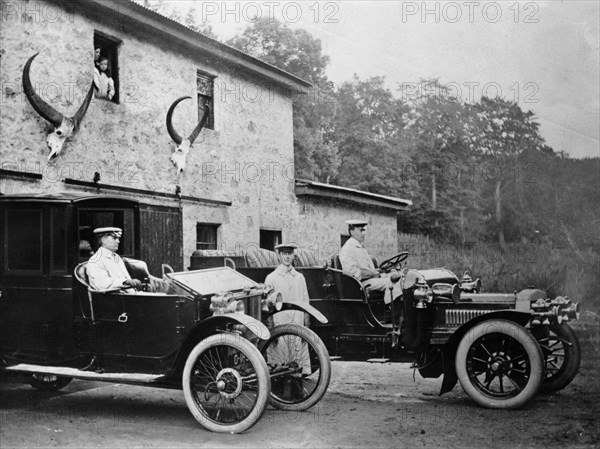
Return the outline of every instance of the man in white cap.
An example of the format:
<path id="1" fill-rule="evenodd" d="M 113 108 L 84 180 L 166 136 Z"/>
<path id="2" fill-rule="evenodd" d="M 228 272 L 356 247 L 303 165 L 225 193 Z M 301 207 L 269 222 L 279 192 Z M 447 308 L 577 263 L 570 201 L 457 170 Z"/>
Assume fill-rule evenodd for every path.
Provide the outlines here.
<path id="1" fill-rule="evenodd" d="M 273 286 L 276 292 L 281 294 L 286 301 L 301 304 L 310 305 L 306 281 L 303 275 L 296 270 L 292 265 L 297 247 L 295 244 L 280 244 L 275 247 L 280 263 L 278 267 L 266 277 L 265 284 Z M 275 314 L 273 318 L 275 325 L 289 323 L 293 323 L 301 325 L 307 324 L 307 316 L 304 312 L 293 310 L 287 310 Z"/>
<path id="2" fill-rule="evenodd" d="M 295 244 L 280 244 L 275 247 L 280 263 L 278 267 L 266 277 L 265 284 L 271 285 L 276 293 L 280 293 L 285 301 L 299 304 L 310 305 L 306 281 L 303 275 L 297 271 L 292 265 L 297 247 Z M 296 352 L 297 360 L 302 368 L 302 373 L 307 375 L 311 374 L 311 366 L 307 343 L 296 337 L 289 336 L 285 338 L 286 344 Z M 290 323 L 301 325 L 308 325 L 308 314 L 298 310 L 284 310 L 273 315 L 273 322 L 274 326 Z M 268 361 L 277 364 L 278 360 L 285 362 L 289 357 L 289 351 L 274 346 L 267 354 Z"/>
<path id="3" fill-rule="evenodd" d="M 89 283 L 92 288 L 99 290 L 103 290 L 122 287 L 140 289 L 142 285 L 141 281 L 136 279 L 131 278 L 123 261 L 116 252 L 119 246 L 122 230 L 116 227 L 104 227 L 95 229 L 93 232 L 99 247 L 97 251 L 90 257 L 86 269 Z"/>
<path id="4" fill-rule="evenodd" d="M 343 270 L 348 272 L 354 277 L 361 281 L 368 291 L 384 291 L 384 301 L 388 304 L 394 299 L 402 294 L 401 288 L 397 282 L 401 276 L 396 270 L 389 273 L 380 273 L 375 267 L 371 257 L 363 244 L 365 238 L 367 222 L 363 220 L 346 220 L 348 227 L 350 237 L 341 249 L 339 255 L 340 262 Z"/>

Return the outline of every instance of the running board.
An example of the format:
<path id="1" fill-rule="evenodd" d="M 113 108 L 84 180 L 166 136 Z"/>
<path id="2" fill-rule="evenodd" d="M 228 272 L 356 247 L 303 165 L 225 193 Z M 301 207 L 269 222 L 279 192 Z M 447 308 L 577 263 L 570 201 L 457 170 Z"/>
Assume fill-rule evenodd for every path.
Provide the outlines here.
<path id="1" fill-rule="evenodd" d="M 6 371 L 20 373 L 36 373 L 70 377 L 80 379 L 118 383 L 140 385 L 145 385 L 158 383 L 165 377 L 162 375 L 157 375 L 138 373 L 100 373 L 92 371 L 84 371 L 74 368 L 25 364 L 17 364 L 3 369 Z"/>
<path id="2" fill-rule="evenodd" d="M 385 363 L 390 361 L 390 359 L 386 358 L 370 358 L 372 359 L 368 359 L 365 361 L 372 363 Z"/>

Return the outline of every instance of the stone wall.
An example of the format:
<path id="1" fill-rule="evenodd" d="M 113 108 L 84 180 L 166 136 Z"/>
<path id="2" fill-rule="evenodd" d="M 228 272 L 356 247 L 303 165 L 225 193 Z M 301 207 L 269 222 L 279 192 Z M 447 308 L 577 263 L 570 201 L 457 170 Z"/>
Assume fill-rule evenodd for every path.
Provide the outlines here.
<path id="1" fill-rule="evenodd" d="M 186 260 L 195 248 L 195 225 L 197 221 L 223 223 L 220 237 L 224 240 L 257 241 L 259 225 L 279 223 L 279 216 L 293 216 L 293 182 L 280 174 L 286 170 L 293 175 L 292 107 L 289 99 L 280 88 L 264 80 L 250 77 L 240 68 L 229 67 L 213 57 L 192 52 L 177 42 L 168 42 L 131 21 L 124 27 L 110 18 L 95 17 L 87 11 L 62 11 L 54 2 L 3 2 L 0 47 L 3 51 L 0 70 L 1 102 L 0 162 L 3 168 L 41 173 L 42 181 L 17 186 L 3 182 L 5 191 L 59 191 L 67 189 L 61 179 L 68 178 L 91 181 L 95 172 L 99 172 L 103 183 L 175 194 L 176 185 L 180 185 L 182 194 L 210 199 L 232 201 L 232 207 L 213 206 L 184 202 L 184 233 Z M 94 99 L 78 131 L 65 145 L 62 152 L 51 164 L 47 162 L 46 136 L 53 128 L 34 111 L 22 91 L 22 70 L 28 58 L 39 52 L 31 67 L 31 78 L 37 92 L 57 110 L 68 116 L 74 115 L 90 86 L 93 73 L 93 48 L 94 30 L 122 41 L 119 47 L 120 104 Z M 179 97 L 189 94 L 194 99 L 181 102 L 172 120 L 180 135 L 187 136 L 197 124 L 196 87 L 197 69 L 215 75 L 215 130 L 204 129 L 190 151 L 185 172 L 179 177 L 169 158 L 175 146 L 166 131 L 165 118 L 170 104 Z M 278 176 L 269 176 L 269 171 L 278 172 Z"/>
<path id="2" fill-rule="evenodd" d="M 249 245 L 258 245 L 260 228 L 282 229 L 283 238 L 317 250 L 319 256 L 330 255 L 339 245 L 340 235 L 346 232 L 344 220 L 355 216 L 370 217 L 373 226 L 366 243 L 372 253 L 381 258 L 396 252 L 395 216 L 392 211 L 375 211 L 352 206 L 295 198 L 294 187 L 292 106 L 289 96 L 282 89 L 208 54 L 202 54 L 145 28 L 132 18 L 125 23 L 79 8 L 77 2 L 68 2 L 69 10 L 61 10 L 57 3 L 0 0 L 2 11 L 0 34 L 0 104 L 0 166 L 5 169 L 41 173 L 44 179 L 37 181 L 0 180 L 0 192 L 7 193 L 75 190 L 79 187 L 64 185 L 63 178 L 92 181 L 95 171 L 100 173 L 102 183 L 174 194 L 178 184 L 183 195 L 233 202 L 230 207 L 183 201 L 184 266 L 188 266 L 191 253 L 195 250 L 196 222 L 219 223 L 218 240 L 223 249 L 239 249 Z M 93 47 L 95 30 L 119 40 L 120 104 L 93 99 L 79 130 L 66 142 L 60 155 L 49 163 L 46 136 L 53 128 L 34 111 L 22 91 L 22 71 L 28 58 L 39 52 L 31 67 L 31 78 L 37 92 L 57 110 L 68 116 L 74 115 L 89 89 L 93 73 Z M 215 130 L 204 129 L 190 151 L 185 172 L 179 176 L 169 158 L 175 146 L 168 135 L 165 124 L 166 111 L 174 100 L 187 94 L 194 98 L 180 103 L 172 120 L 180 135 L 188 136 L 198 121 L 196 98 L 196 70 L 215 75 Z M 138 196 L 141 201 L 174 206 L 177 201 Z"/>
<path id="3" fill-rule="evenodd" d="M 363 219 L 369 222 L 364 244 L 371 255 L 381 261 L 397 253 L 396 211 L 377 209 L 369 207 L 337 202 L 323 199 L 300 197 L 298 201 L 299 213 L 298 223 L 291 238 L 303 246 L 317 251 L 317 255 L 320 260 L 327 260 L 339 252 L 342 235 L 349 235 L 345 220 L 352 219 Z"/>

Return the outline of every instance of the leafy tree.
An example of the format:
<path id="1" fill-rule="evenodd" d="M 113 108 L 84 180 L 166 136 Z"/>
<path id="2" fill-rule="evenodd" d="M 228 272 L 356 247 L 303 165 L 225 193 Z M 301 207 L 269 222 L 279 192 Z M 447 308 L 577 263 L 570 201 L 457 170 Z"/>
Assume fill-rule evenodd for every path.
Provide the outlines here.
<path id="1" fill-rule="evenodd" d="M 517 208 L 503 200 L 506 190 L 510 187 L 519 189 L 521 184 L 515 184 L 514 170 L 519 156 L 526 151 L 541 152 L 545 142 L 539 133 L 539 124 L 534 121 L 534 113 L 530 111 L 523 112 L 517 103 L 498 98 L 491 99 L 484 96 L 474 107 L 476 111 L 477 121 L 475 140 L 478 150 L 484 154 L 488 163 L 493 164 L 494 174 L 490 178 L 493 185 L 493 215 L 495 219 L 493 227 L 494 232 L 497 236 L 500 247 L 505 249 L 506 238 L 505 233 L 512 224 L 518 228 L 513 230 L 513 234 L 517 233 L 519 225 L 520 216 L 525 210 L 522 191 L 516 190 L 516 200 Z"/>
<path id="2" fill-rule="evenodd" d="M 303 29 L 292 29 L 283 22 L 262 18 L 244 30 L 242 34 L 229 40 L 229 44 L 262 60 L 312 83 L 315 86 L 304 94 L 295 96 L 293 100 L 294 122 L 294 150 L 297 176 L 315 180 L 326 181 L 336 176 L 340 160 L 335 147 L 326 140 L 326 132 L 330 129 L 335 110 L 334 85 L 326 78 L 325 70 L 330 58 L 322 53 L 321 42 Z"/>
<path id="3" fill-rule="evenodd" d="M 474 122 L 472 108 L 452 96 L 446 87 L 440 84 L 437 79 L 420 81 L 421 91 L 427 93 L 407 101 L 408 111 L 404 113 L 402 118 L 404 122 L 403 137 L 410 147 L 411 159 L 415 167 L 420 187 L 419 214 L 413 216 L 409 221 L 417 220 L 421 223 L 412 225 L 421 231 L 439 238 L 450 239 L 458 237 L 463 244 L 479 233 L 476 225 L 479 214 L 478 189 L 474 182 L 472 170 L 478 159 L 478 153 L 473 143 Z"/>
<path id="4" fill-rule="evenodd" d="M 377 193 L 407 198 L 417 187 L 412 178 L 403 176 L 410 162 L 399 133 L 402 122 L 403 105 L 384 85 L 384 77 L 375 77 L 362 81 L 355 75 L 352 81 L 343 83 L 338 92 L 338 109 L 332 128 L 328 136 L 337 147 L 341 157 L 341 164 L 336 183 Z"/>

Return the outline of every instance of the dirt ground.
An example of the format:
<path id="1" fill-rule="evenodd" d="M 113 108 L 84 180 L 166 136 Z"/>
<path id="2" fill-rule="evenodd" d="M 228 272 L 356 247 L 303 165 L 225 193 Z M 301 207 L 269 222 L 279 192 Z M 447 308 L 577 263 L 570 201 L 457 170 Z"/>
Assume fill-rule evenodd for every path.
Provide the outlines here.
<path id="1" fill-rule="evenodd" d="M 95 382 L 75 381 L 59 393 L 42 393 L 6 377 L 0 385 L 0 448 L 21 447 L 83 447 L 87 448 L 176 447 L 262 447 L 285 448 L 308 447 L 359 448 L 366 447 L 413 448 L 516 447 L 600 447 L 600 354 L 597 316 L 591 324 L 577 325 L 576 330 L 582 342 L 583 362 L 578 376 L 564 391 L 549 395 L 540 395 L 524 408 L 516 411 L 485 410 L 472 403 L 458 384 L 450 394 L 437 396 L 442 379 L 423 379 L 406 364 L 376 364 L 334 361 L 331 386 L 323 400 L 311 410 L 297 413 L 268 409 L 260 421 L 243 435 L 227 435 L 211 433 L 199 426 L 188 411 L 181 391 L 157 389 Z"/>

